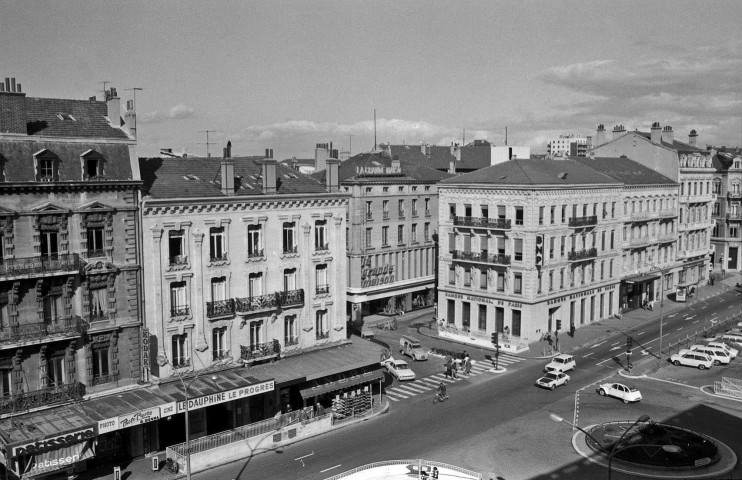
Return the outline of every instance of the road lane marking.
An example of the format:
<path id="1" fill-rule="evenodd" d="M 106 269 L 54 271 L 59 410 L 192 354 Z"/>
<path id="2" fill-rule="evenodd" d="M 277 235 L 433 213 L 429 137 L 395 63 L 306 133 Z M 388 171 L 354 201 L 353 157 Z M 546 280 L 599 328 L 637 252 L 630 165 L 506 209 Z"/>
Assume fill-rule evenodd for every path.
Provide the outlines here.
<path id="1" fill-rule="evenodd" d="M 332 470 L 341 466 L 341 464 L 339 464 L 337 465 L 320 471 L 320 473 L 321 473 L 328 472 L 326 471 Z"/>
<path id="2" fill-rule="evenodd" d="M 691 323 L 693 324 L 698 323 L 700 320 L 696 320 Z"/>
<path id="3" fill-rule="evenodd" d="M 670 318 L 678 314 L 677 312 L 675 313 L 674 313 L 670 315 L 667 316 L 670 317 Z"/>
<path id="4" fill-rule="evenodd" d="M 635 334 L 637 336 L 642 335 L 646 333 L 645 331 L 641 331 L 643 332 L 639 332 Z"/>
<path id="5" fill-rule="evenodd" d="M 621 348 L 621 345 L 618 345 L 610 349 L 610 351 L 613 351 Z"/>
<path id="6" fill-rule="evenodd" d="M 586 358 L 594 354 L 596 352 L 591 352 L 585 355 L 583 355 L 583 358 Z"/>
<path id="7" fill-rule="evenodd" d="M 680 327 L 675 331 L 679 331 L 683 329 L 683 327 Z"/>
<path id="8" fill-rule="evenodd" d="M 610 345 L 613 346 L 617 345 L 621 343 L 621 341 L 617 341 L 619 342 L 616 342 Z"/>
<path id="9" fill-rule="evenodd" d="M 686 317 L 686 320 L 689 320 L 696 317 L 698 315 L 694 315 Z"/>
<path id="10" fill-rule="evenodd" d="M 607 342 L 605 341 L 594 345 L 591 347 L 589 348 L 595 348 Z"/>

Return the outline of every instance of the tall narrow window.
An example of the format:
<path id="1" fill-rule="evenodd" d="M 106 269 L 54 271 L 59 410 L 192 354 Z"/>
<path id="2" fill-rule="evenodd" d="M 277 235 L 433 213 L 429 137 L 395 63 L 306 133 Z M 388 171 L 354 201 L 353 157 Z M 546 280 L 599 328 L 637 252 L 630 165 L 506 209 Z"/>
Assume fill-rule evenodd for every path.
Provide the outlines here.
<path id="1" fill-rule="evenodd" d="M 389 240 L 388 236 L 389 230 L 389 226 L 383 226 L 382 229 L 382 246 L 389 246 Z"/>
<path id="2" fill-rule="evenodd" d="M 263 257 L 263 252 L 261 236 L 261 225 L 248 225 L 248 258 Z"/>
<path id="3" fill-rule="evenodd" d="M 93 384 L 100 384 L 110 382 L 109 357 L 109 345 L 107 344 L 96 345 L 94 344 L 92 348 L 93 366 Z"/>
<path id="4" fill-rule="evenodd" d="M 170 265 L 182 264 L 186 263 L 187 257 L 186 259 L 184 244 L 184 234 L 183 230 L 179 230 L 175 231 L 170 231 L 168 240 Z"/>
<path id="5" fill-rule="evenodd" d="M 228 348 L 227 349 L 226 335 L 227 327 L 221 327 L 219 328 L 214 328 L 212 331 L 212 358 L 214 361 L 222 359 L 226 357 Z"/>
<path id="6" fill-rule="evenodd" d="M 424 241 L 427 242 L 431 240 L 430 235 L 430 223 L 428 222 L 427 221 L 424 225 Z"/>
<path id="7" fill-rule="evenodd" d="M 50 386 L 59 388 L 65 384 L 65 358 L 64 354 L 56 354 L 49 358 L 47 366 L 47 375 Z"/>
<path id="8" fill-rule="evenodd" d="M 284 284 L 284 291 L 288 292 L 293 291 L 297 289 L 296 282 L 296 267 L 291 269 L 285 269 L 283 277 L 284 279 L 283 286 Z"/>
<path id="9" fill-rule="evenodd" d="M 58 236 L 57 232 L 51 231 L 42 231 L 40 236 L 41 238 L 41 253 L 42 257 L 46 257 L 48 259 L 56 259 L 59 253 Z"/>
<path id="10" fill-rule="evenodd" d="M 479 312 L 478 317 L 478 329 L 482 331 L 486 331 L 487 327 L 487 305 L 479 305 L 478 308 Z"/>
<path id="11" fill-rule="evenodd" d="M 226 259 L 226 253 L 224 231 L 224 227 L 211 227 L 209 232 L 210 246 L 210 257 L 211 261 Z"/>
<path id="12" fill-rule="evenodd" d="M 9 396 L 13 394 L 12 381 L 12 368 L 0 368 L 0 396 L 5 397 Z"/>
<path id="13" fill-rule="evenodd" d="M 412 243 L 417 243 L 417 224 L 412 224 L 411 227 L 411 239 L 410 239 Z"/>
<path id="14" fill-rule="evenodd" d="M 515 239 L 514 240 L 514 260 L 517 261 L 523 261 L 523 239 L 517 238 Z"/>
<path id="15" fill-rule="evenodd" d="M 325 294 L 329 293 L 329 288 L 327 271 L 327 267 L 326 263 L 321 265 L 317 265 L 315 270 L 316 288 L 316 294 Z"/>
<path id="16" fill-rule="evenodd" d="M 284 317 L 284 345 L 288 346 L 298 344 L 298 331 L 297 326 L 296 315 L 288 315 Z"/>
<path id="17" fill-rule="evenodd" d="M 249 284 L 248 282 L 249 292 L 249 297 L 252 298 L 262 296 L 263 292 L 262 287 L 263 280 L 262 273 L 252 273 L 248 275 Z"/>
<path id="18" fill-rule="evenodd" d="M 416 199 L 412 199 L 412 215 L 413 217 L 417 217 L 418 215 L 418 207 L 417 209 L 418 204 L 418 200 Z"/>
<path id="19" fill-rule="evenodd" d="M 227 297 L 226 292 L 226 277 L 219 277 L 217 278 L 211 278 L 211 297 L 213 302 L 216 302 L 226 300 Z"/>
<path id="20" fill-rule="evenodd" d="M 185 367 L 191 364 L 188 353 L 187 334 L 173 335 L 171 340 L 172 366 L 175 368 Z"/>
<path id="21" fill-rule="evenodd" d="M 522 273 L 518 272 L 514 274 L 514 288 L 513 293 L 516 294 L 521 294 L 522 292 Z"/>
<path id="22" fill-rule="evenodd" d="M 521 310 L 512 310 L 512 335 L 518 338 L 521 334 Z"/>
<path id="23" fill-rule="evenodd" d="M 327 233 L 327 224 L 326 220 L 319 220 L 315 222 L 315 250 L 320 251 L 329 249 L 329 243 Z"/>
<path id="24" fill-rule="evenodd" d="M 87 253 L 89 258 L 105 256 L 104 249 L 104 245 L 103 236 L 104 232 L 103 227 L 93 227 L 87 229 Z"/>
<path id="25" fill-rule="evenodd" d="M 173 282 L 170 289 L 171 299 L 171 316 L 188 315 L 189 311 L 186 296 L 186 286 L 185 282 Z"/>
<path id="26" fill-rule="evenodd" d="M 327 310 L 320 310 L 316 312 L 315 322 L 316 336 L 317 340 L 329 338 L 329 331 L 327 321 Z"/>
<path id="27" fill-rule="evenodd" d="M 403 225 L 399 225 L 398 228 L 398 244 L 403 244 L 404 242 L 404 227 Z"/>
<path id="28" fill-rule="evenodd" d="M 106 319 L 107 291 L 106 287 L 91 289 L 90 292 L 90 299 L 91 303 L 90 310 L 90 320 L 93 321 Z"/>
<path id="29" fill-rule="evenodd" d="M 47 324 L 51 324 L 60 320 L 64 312 L 63 308 L 61 291 L 55 291 L 48 293 L 43 302 L 44 314 L 44 319 Z"/>
<path id="30" fill-rule="evenodd" d="M 250 323 L 250 349 L 254 351 L 261 347 L 262 342 L 263 334 L 263 321 L 254 321 Z"/>
<path id="31" fill-rule="evenodd" d="M 295 222 L 283 222 L 283 253 L 297 253 L 297 247 L 295 235 Z"/>
<path id="32" fill-rule="evenodd" d="M 497 275 L 497 291 L 500 292 L 504 292 L 505 290 L 505 274 L 502 272 L 498 272 Z"/>
<path id="33" fill-rule="evenodd" d="M 520 206 L 516 206 L 515 209 L 515 224 L 518 225 L 524 225 L 524 207 Z"/>

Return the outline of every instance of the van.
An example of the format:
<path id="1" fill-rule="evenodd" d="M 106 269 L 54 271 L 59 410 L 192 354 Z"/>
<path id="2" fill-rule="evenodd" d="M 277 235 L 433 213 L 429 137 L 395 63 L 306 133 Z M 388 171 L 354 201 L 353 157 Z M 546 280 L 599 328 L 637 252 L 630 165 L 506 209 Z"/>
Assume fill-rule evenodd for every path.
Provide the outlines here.
<path id="1" fill-rule="evenodd" d="M 416 361 L 428 360 L 428 355 L 422 348 L 420 341 L 414 337 L 403 335 L 400 339 L 400 352 L 410 357 Z"/>

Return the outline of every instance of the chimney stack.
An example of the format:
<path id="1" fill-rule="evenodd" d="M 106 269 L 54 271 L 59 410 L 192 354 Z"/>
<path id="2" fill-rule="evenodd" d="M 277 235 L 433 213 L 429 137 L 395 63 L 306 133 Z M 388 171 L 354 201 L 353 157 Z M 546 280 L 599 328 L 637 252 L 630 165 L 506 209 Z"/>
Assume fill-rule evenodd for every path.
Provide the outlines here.
<path id="1" fill-rule="evenodd" d="M 613 139 L 616 139 L 622 135 L 626 132 L 625 127 L 622 125 L 615 125 L 612 133 L 613 135 Z"/>
<path id="2" fill-rule="evenodd" d="M 653 143 L 657 143 L 658 144 L 661 142 L 662 138 L 662 130 L 659 122 L 654 122 L 651 128 L 650 139 Z"/>
<path id="3" fill-rule="evenodd" d="M 457 173 L 456 172 L 456 163 L 454 159 L 451 159 L 449 163 L 449 168 L 448 173 L 453 174 Z"/>
<path id="4" fill-rule="evenodd" d="M 15 78 L 6 78 L 4 84 L 0 83 L 0 114 L 0 133 L 4 133 L 27 134 L 27 118 L 25 97 L 25 93 L 21 93 L 21 83 L 15 84 Z"/>
<path id="5" fill-rule="evenodd" d="M 326 162 L 329 157 L 330 159 L 330 145 L 326 143 L 317 143 L 315 150 L 315 171 L 321 171 L 326 169 Z"/>
<path id="6" fill-rule="evenodd" d="M 111 88 L 106 96 L 107 96 L 107 115 L 112 126 L 117 127 L 121 127 L 121 112 L 120 99 L 117 95 L 116 88 Z"/>
<path id="7" fill-rule="evenodd" d="M 662 141 L 669 144 L 673 144 L 674 140 L 674 134 L 673 130 L 671 126 L 665 126 L 663 130 L 662 129 L 661 137 Z"/>
<path id="8" fill-rule="evenodd" d="M 262 162 L 262 171 L 263 193 L 268 194 L 275 194 L 277 190 L 277 162 L 272 157 L 272 149 L 266 149 L 266 157 Z M 268 157 L 268 153 L 270 153 L 270 157 Z"/>
<path id="9" fill-rule="evenodd" d="M 136 113 L 134 109 L 133 100 L 128 100 L 126 103 L 126 111 L 124 116 L 124 120 L 131 133 L 134 138 L 136 138 Z"/>
<path id="10" fill-rule="evenodd" d="M 606 134 L 604 124 L 599 124 L 601 125 L 598 125 L 596 133 L 595 146 L 601 145 L 606 142 Z"/>
<path id="11" fill-rule="evenodd" d="M 695 129 L 692 129 L 689 134 L 689 145 L 696 147 L 697 143 L 697 133 Z"/>
<path id="12" fill-rule="evenodd" d="M 339 168 L 340 160 L 333 158 L 326 160 L 326 187 L 327 191 L 331 193 L 339 191 Z"/>

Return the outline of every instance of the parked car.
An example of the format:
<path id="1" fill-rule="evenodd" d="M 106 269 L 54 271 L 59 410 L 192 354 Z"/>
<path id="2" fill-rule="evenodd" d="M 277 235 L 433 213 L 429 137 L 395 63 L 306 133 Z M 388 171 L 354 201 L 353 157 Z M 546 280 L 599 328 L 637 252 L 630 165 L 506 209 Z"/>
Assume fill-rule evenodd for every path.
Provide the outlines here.
<path id="1" fill-rule="evenodd" d="M 726 365 L 731 362 L 731 358 L 729 354 L 725 351 L 721 349 L 713 348 L 703 345 L 691 345 L 688 350 L 703 353 L 707 355 L 712 359 L 715 366 L 721 365 L 722 364 Z M 683 352 L 684 349 L 679 352 L 679 353 Z"/>
<path id="2" fill-rule="evenodd" d="M 702 370 L 711 368 L 713 364 L 713 360 L 708 355 L 691 351 L 686 351 L 688 352 L 673 354 L 670 358 L 671 363 L 677 366 L 682 365 L 696 367 Z"/>
<path id="3" fill-rule="evenodd" d="M 574 358 L 572 355 L 564 354 L 560 354 L 555 357 L 545 366 L 544 371 L 547 372 L 558 372 L 562 373 L 573 369 L 577 366 Z"/>
<path id="4" fill-rule="evenodd" d="M 709 341 L 706 345 L 711 348 L 719 348 L 726 351 L 730 356 L 733 359 L 737 358 L 739 351 L 740 350 L 736 349 L 725 343 L 720 341 Z"/>
<path id="5" fill-rule="evenodd" d="M 742 333 L 738 333 L 731 331 L 722 335 L 721 340 L 726 343 L 727 342 L 732 344 L 736 347 L 742 347 Z"/>
<path id="6" fill-rule="evenodd" d="M 567 374 L 559 372 L 547 372 L 541 377 L 536 381 L 536 385 L 541 387 L 546 388 L 553 390 L 558 386 L 565 385 L 569 382 L 570 378 Z"/>
<path id="7" fill-rule="evenodd" d="M 625 403 L 638 402 L 643 399 L 639 390 L 635 386 L 630 387 L 619 383 L 606 383 L 599 386 L 598 393 L 602 396 L 611 396 L 620 399 Z"/>
<path id="8" fill-rule="evenodd" d="M 414 371 L 412 371 L 406 361 L 402 360 L 397 360 L 391 357 L 382 362 L 382 365 L 386 367 L 389 372 L 400 381 L 414 380 L 416 379 L 416 375 Z"/>
<path id="9" fill-rule="evenodd" d="M 418 361 L 428 360 L 428 354 L 423 350 L 420 342 L 417 338 L 406 335 L 403 335 L 400 339 L 400 352 L 404 354 L 409 356 L 415 360 Z"/>

